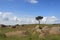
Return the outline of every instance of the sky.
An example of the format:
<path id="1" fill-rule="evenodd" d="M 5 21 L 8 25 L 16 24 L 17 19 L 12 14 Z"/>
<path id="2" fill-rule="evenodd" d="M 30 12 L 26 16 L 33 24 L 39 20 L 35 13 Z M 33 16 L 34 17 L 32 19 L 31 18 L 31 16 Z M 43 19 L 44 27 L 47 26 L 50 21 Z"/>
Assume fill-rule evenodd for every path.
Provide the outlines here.
<path id="1" fill-rule="evenodd" d="M 41 21 L 42 25 L 44 23 L 45 24 L 49 24 L 60 23 L 60 0 L 0 0 L 0 24 L 33 24 L 38 23 L 36 19 L 35 21 L 35 17 L 39 16 L 43 16 L 43 19 Z"/>

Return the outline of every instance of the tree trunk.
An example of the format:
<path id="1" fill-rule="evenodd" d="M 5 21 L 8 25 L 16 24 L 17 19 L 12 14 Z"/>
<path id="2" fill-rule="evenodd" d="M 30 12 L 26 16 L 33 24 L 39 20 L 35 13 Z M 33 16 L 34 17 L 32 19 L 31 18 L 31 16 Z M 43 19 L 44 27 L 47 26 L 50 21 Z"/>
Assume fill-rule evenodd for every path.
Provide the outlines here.
<path id="1" fill-rule="evenodd" d="M 39 21 L 39 28 L 42 29 L 42 27 L 40 25 L 40 19 Z"/>
<path id="2" fill-rule="evenodd" d="M 39 21 L 39 28 L 40 26 L 40 19 Z"/>

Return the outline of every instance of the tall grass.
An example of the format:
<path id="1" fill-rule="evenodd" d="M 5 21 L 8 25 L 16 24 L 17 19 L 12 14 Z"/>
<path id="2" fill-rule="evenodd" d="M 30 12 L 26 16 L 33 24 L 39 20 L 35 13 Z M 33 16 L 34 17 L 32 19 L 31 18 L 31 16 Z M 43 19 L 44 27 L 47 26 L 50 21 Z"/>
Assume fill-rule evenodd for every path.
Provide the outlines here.
<path id="1" fill-rule="evenodd" d="M 47 37 L 43 38 L 39 38 L 39 34 L 37 33 L 33 35 L 32 36 L 32 32 L 30 30 L 26 31 L 29 32 L 28 36 L 15 36 L 5 37 L 7 36 L 3 33 L 10 32 L 18 30 L 27 30 L 29 27 L 31 29 L 35 27 L 37 24 L 36 25 L 32 24 L 30 25 L 26 25 L 23 27 L 19 27 L 16 29 L 14 29 L 10 28 L 12 29 L 6 28 L 0 28 L 0 40 L 60 40 L 60 35 L 48 35 Z M 52 26 L 50 27 L 55 26 L 56 26 L 58 25 L 53 24 L 55 25 L 46 25 L 48 26 Z M 40 25 L 43 26 L 47 26 L 44 24 Z M 60 26 L 59 24 L 58 27 L 59 26 Z"/>

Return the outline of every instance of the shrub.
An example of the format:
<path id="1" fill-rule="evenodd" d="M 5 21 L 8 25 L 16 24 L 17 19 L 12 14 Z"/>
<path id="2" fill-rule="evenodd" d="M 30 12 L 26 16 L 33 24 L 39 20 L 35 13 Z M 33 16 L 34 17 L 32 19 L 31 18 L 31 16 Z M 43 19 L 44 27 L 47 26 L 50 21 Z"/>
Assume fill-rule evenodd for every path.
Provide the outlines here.
<path id="1" fill-rule="evenodd" d="M 2 24 L 1 27 L 7 27 L 7 26 Z"/>
<path id="2" fill-rule="evenodd" d="M 16 28 L 16 26 L 12 26 L 12 28 Z"/>

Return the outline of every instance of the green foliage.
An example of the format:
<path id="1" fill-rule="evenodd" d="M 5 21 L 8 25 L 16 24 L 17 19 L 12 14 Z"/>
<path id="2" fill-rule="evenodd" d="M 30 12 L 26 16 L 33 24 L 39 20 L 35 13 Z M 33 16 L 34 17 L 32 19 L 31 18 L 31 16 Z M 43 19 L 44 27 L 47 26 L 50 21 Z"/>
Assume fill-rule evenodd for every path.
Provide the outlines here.
<path id="1" fill-rule="evenodd" d="M 37 15 L 36 20 L 40 20 L 44 18 L 42 16 L 38 16 Z"/>

